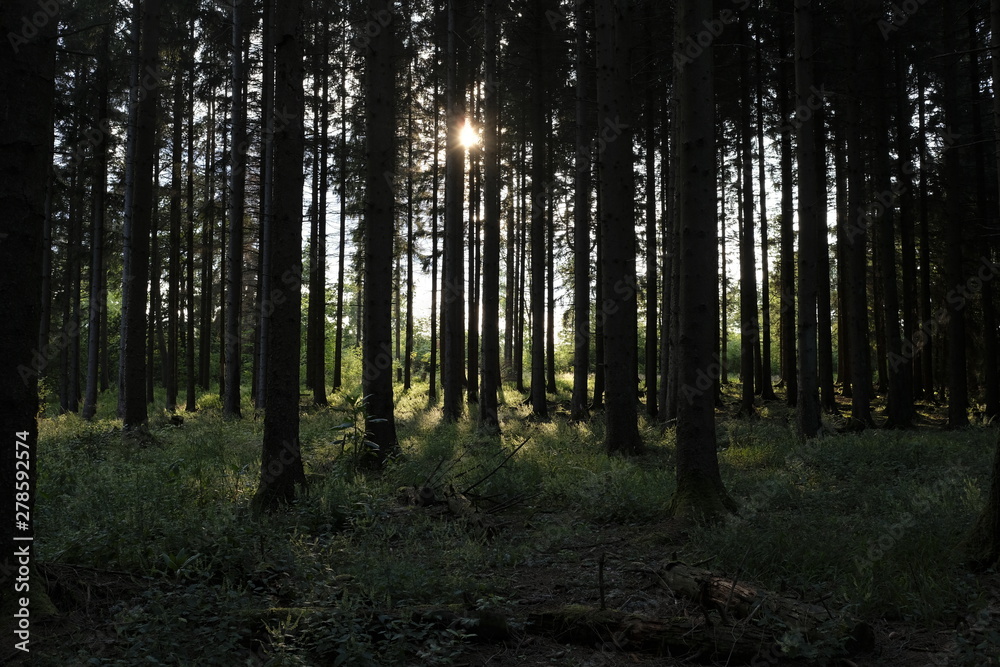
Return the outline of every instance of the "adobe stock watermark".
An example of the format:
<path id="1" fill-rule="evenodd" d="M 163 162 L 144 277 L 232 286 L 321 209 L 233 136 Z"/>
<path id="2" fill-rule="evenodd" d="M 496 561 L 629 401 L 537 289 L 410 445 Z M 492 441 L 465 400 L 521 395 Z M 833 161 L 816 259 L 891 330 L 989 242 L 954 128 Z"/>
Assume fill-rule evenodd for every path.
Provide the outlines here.
<path id="1" fill-rule="evenodd" d="M 673 61 L 674 68 L 679 72 L 702 55 L 723 33 L 726 27 L 737 20 L 737 15 L 734 10 L 726 8 L 720 11 L 718 18 L 703 21 L 703 29 L 689 37 L 674 50 Z M 737 5 L 737 10 L 742 11 L 748 9 L 752 4 L 752 0 L 731 0 L 732 4 Z"/>
<path id="2" fill-rule="evenodd" d="M 22 17 L 20 31 L 16 33 L 12 31 L 7 33 L 7 38 L 15 54 L 19 53 L 20 47 L 29 43 L 57 16 L 61 7 L 68 4 L 68 0 L 39 0 L 37 4 L 39 11 L 33 13 L 30 17 L 26 15 Z"/>
<path id="3" fill-rule="evenodd" d="M 358 27 L 355 31 L 355 36 L 352 43 L 356 50 L 360 52 L 368 48 L 374 38 L 381 34 L 392 22 L 393 14 L 387 10 L 383 9 L 371 13 L 369 20 L 363 25 Z"/>

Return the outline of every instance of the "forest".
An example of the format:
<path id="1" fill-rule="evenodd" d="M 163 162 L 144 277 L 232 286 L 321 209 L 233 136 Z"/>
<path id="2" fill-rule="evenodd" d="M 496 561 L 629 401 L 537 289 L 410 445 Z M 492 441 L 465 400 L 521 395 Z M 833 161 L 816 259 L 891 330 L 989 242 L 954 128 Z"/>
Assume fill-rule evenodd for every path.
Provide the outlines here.
<path id="1" fill-rule="evenodd" d="M 0 663 L 42 665 L 657 665 L 1000 666 L 1000 288 L 1000 0 L 76 0 L 3 0 L 0 9 L 0 413 L 5 443 L 0 452 Z"/>

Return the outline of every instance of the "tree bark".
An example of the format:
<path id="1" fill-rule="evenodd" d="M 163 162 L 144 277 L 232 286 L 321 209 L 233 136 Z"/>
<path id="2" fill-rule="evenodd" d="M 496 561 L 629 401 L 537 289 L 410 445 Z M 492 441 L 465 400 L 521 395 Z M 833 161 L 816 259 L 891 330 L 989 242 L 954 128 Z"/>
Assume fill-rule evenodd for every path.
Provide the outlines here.
<path id="1" fill-rule="evenodd" d="M 144 429 L 147 419 L 145 383 L 146 365 L 145 359 L 147 286 L 149 278 L 150 232 L 153 204 L 153 186 L 157 99 L 159 95 L 158 86 L 153 86 L 137 99 L 134 170 L 134 193 L 132 199 L 130 234 L 125 241 L 125 252 L 129 269 L 123 277 L 123 292 L 127 295 L 123 307 L 124 334 L 121 343 L 121 351 L 124 361 L 124 370 L 121 391 L 125 393 L 123 423 L 125 430 Z M 147 0 L 142 4 L 141 41 L 139 63 L 141 72 L 158 71 L 159 22 L 160 0 Z"/>
<path id="2" fill-rule="evenodd" d="M 46 348 L 33 349 L 38 340 L 41 319 L 43 252 L 43 228 L 46 212 L 47 188 L 52 161 L 55 60 L 57 21 L 50 21 L 41 26 L 34 38 L 4 45 L 0 52 L 0 117 L 4 118 L 4 131 L 0 136 L 0 208 L 4 213 L 0 227 L 0 266 L 5 267 L 0 280 L 0 301 L 8 311 L 0 321 L 0 381 L 0 416 L 7 429 L 8 444 L 0 454 L 0 484 L 10 496 L 0 511 L 0 607 L 6 615 L 13 605 L 14 576 L 21 564 L 14 552 L 23 550 L 33 553 L 32 541 L 14 541 L 35 536 L 30 518 L 35 510 L 35 494 L 27 492 L 27 526 L 14 523 L 24 517 L 16 516 L 15 495 L 34 488 L 37 480 L 37 451 L 38 377 L 45 361 L 37 358 Z M 0 33 L 18 36 L 24 19 L 38 11 L 37 2 L 25 0 L 14 0 L 0 5 Z M 30 590 L 30 613 L 33 621 L 44 611 L 40 584 Z M 14 626 L 7 616 L 4 627 L 9 630 Z M 22 474 L 27 460 L 27 480 Z"/>
<path id="3" fill-rule="evenodd" d="M 574 379 L 571 403 L 571 419 L 582 420 L 588 416 L 588 385 L 590 365 L 590 326 L 591 304 L 590 273 L 591 243 L 591 175 L 592 110 L 590 85 L 592 64 L 588 47 L 587 25 L 590 18 L 585 11 L 585 3 L 578 3 L 576 18 L 576 142 L 574 199 Z"/>
<path id="4" fill-rule="evenodd" d="M 637 422 L 638 381 L 636 246 L 635 230 L 632 113 L 630 105 L 631 85 L 631 61 L 633 9 L 630 3 L 617 3 L 610 0 L 596 0 L 598 122 L 604 136 L 611 136 L 600 155 L 602 204 L 600 223 L 603 229 L 603 298 L 598 316 L 603 320 L 605 342 L 606 420 L 605 448 L 608 453 L 630 455 L 643 453 L 644 446 Z"/>
<path id="5" fill-rule="evenodd" d="M 367 157 L 365 214 L 364 315 L 362 390 L 365 397 L 366 432 L 377 448 L 374 459 L 379 466 L 398 453 L 399 447 L 394 418 L 392 363 L 392 289 L 393 247 L 385 240 L 393 238 L 395 227 L 395 195 L 392 184 L 386 176 L 396 172 L 395 131 L 395 103 L 396 85 L 393 59 L 396 48 L 395 17 L 391 12 L 392 0 L 369 0 L 368 7 L 372 16 L 380 17 L 384 29 L 370 39 L 366 49 L 366 147 Z"/>
<path id="6" fill-rule="evenodd" d="M 465 339 L 464 334 L 464 303 L 465 299 L 463 249 L 464 218 L 463 213 L 465 151 L 458 136 L 465 121 L 465 75 L 460 31 L 463 26 L 459 15 L 465 11 L 465 0 L 449 0 L 448 10 L 447 97 L 447 113 L 448 123 L 446 141 L 445 228 L 444 267 L 442 299 L 444 308 L 443 319 L 442 385 L 444 397 L 443 413 L 446 420 L 457 421 L 463 415 L 462 385 L 464 370 Z"/>
<path id="7" fill-rule="evenodd" d="M 232 102 L 230 195 L 228 212 L 229 242 L 227 249 L 228 270 L 227 274 L 226 307 L 228 314 L 225 325 L 225 390 L 223 398 L 223 416 L 227 419 L 237 419 L 241 417 L 241 348 L 242 336 L 241 327 L 243 263 L 243 226 L 247 155 L 246 100 L 246 69 L 243 56 L 248 7 L 247 2 L 239 2 L 233 5 Z"/>
<path id="8" fill-rule="evenodd" d="M 260 482 L 252 503 L 255 511 L 267 511 L 294 500 L 296 487 L 305 485 L 299 438 L 299 407 L 302 269 L 301 250 L 301 224 L 304 147 L 304 105 L 302 47 L 298 40 L 301 28 L 301 0 L 287 0 L 275 5 L 273 33 L 275 38 L 275 78 L 274 109 L 286 120 L 274 126 L 274 187 L 272 203 L 273 223 L 270 270 L 274 295 L 270 331 L 270 359 L 266 378 L 267 408 L 265 413 Z"/>
<path id="9" fill-rule="evenodd" d="M 799 249 L 797 266 L 798 270 L 798 350 L 799 356 L 797 414 L 797 429 L 800 436 L 815 437 L 821 427 L 818 395 L 817 314 L 817 259 L 818 237 L 824 213 L 819 207 L 819 184 L 815 157 L 816 135 L 821 129 L 813 116 L 800 121 L 797 128 L 797 148 L 799 187 Z M 810 97 L 815 95 L 812 0 L 795 0 L 795 49 L 796 97 L 800 108 L 808 108 Z"/>
<path id="10" fill-rule="evenodd" d="M 497 17 L 504 0 L 486 0 L 484 11 L 484 76 L 485 82 L 483 150 L 484 164 L 484 194 L 483 303 L 482 352 L 483 356 L 482 383 L 479 407 L 479 421 L 483 427 L 495 431 L 499 429 L 498 396 L 500 385 L 499 309 L 500 291 L 500 174 L 499 82 L 497 69 L 499 41 Z"/>
<path id="11" fill-rule="evenodd" d="M 779 114 L 783 121 L 780 144 L 781 194 L 780 249 L 780 335 L 781 377 L 785 390 L 787 405 L 794 407 L 798 399 L 798 379 L 795 330 L 796 308 L 795 267 L 793 186 L 793 154 L 792 137 L 793 129 L 790 120 L 792 93 L 789 86 L 794 80 L 793 61 L 788 56 L 788 40 L 786 23 L 782 20 L 779 32 L 779 49 L 785 61 L 780 68 L 778 100 Z"/>
<path id="12" fill-rule="evenodd" d="M 101 337 L 100 333 L 102 317 L 107 305 L 107 293 L 104 288 L 105 196 L 107 189 L 107 151 L 110 138 L 105 135 L 95 147 L 96 159 L 93 193 L 89 311 L 88 315 L 88 342 L 86 387 L 81 417 L 90 421 L 95 416 L 97 407 L 99 362 Z M 108 99 L 109 93 L 108 60 L 111 28 L 105 27 L 102 39 L 101 55 L 97 75 L 99 98 L 96 121 L 98 125 L 108 117 Z"/>
<path id="13" fill-rule="evenodd" d="M 545 18 L 545 12 L 541 2 L 533 3 L 532 23 L 535 27 L 534 44 L 530 68 L 530 101 L 529 106 L 531 153 L 530 230 L 531 380 L 530 384 L 532 417 L 543 420 L 548 418 L 545 367 L 545 318 L 546 258 L 546 208 L 551 195 L 546 180 L 546 159 L 547 131 L 545 112 L 548 99 L 545 91 L 549 81 L 545 62 L 550 54 L 546 47 L 547 35 L 551 30 Z"/>
<path id="14" fill-rule="evenodd" d="M 678 214 L 680 277 L 679 293 L 678 384 L 676 442 L 677 459 L 676 468 L 677 486 L 669 511 L 681 519 L 718 516 L 736 509 L 723 484 L 717 458 L 714 383 L 710 380 L 719 359 L 713 359 L 714 333 L 719 327 L 714 304 L 718 299 L 718 230 L 715 192 L 716 182 L 713 47 L 709 44 L 698 58 L 685 61 L 681 50 L 687 40 L 699 34 L 712 16 L 711 5 L 696 0 L 678 0 L 676 15 L 675 52 L 675 83 L 678 101 Z"/>

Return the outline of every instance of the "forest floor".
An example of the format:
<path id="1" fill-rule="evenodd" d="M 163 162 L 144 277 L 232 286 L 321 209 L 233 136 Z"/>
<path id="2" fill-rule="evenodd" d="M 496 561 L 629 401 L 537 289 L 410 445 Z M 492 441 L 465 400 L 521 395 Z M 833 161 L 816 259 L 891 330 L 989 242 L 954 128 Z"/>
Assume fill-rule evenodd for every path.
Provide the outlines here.
<path id="1" fill-rule="evenodd" d="M 361 411 L 353 398 L 339 394 L 326 409 L 303 406 L 301 442 L 310 488 L 291 508 L 257 519 L 248 510 L 258 477 L 262 420 L 222 421 L 216 395 L 205 395 L 179 426 L 162 413 L 151 417 L 152 441 L 143 446 L 122 442 L 120 423 L 104 412 L 89 424 L 70 414 L 41 420 L 36 528 L 39 570 L 58 615 L 34 621 L 31 665 L 694 665 L 694 654 L 654 655 L 614 640 L 575 645 L 529 631 L 528 615 L 568 605 L 602 606 L 647 618 L 719 624 L 725 619 L 665 587 L 662 574 L 669 563 L 693 563 L 726 577 L 823 606 L 834 616 L 864 621 L 875 631 L 875 650 L 843 658 L 841 642 L 831 636 L 777 630 L 778 647 L 752 661 L 756 665 L 1000 665 L 1000 574 L 970 574 L 960 546 L 985 499 L 998 429 L 986 424 L 945 432 L 939 406 L 920 405 L 921 423 L 914 430 L 831 434 L 803 444 L 795 438 L 793 412 L 779 402 L 759 403 L 760 420 L 736 420 L 734 397 L 719 412 L 717 439 L 723 478 L 741 513 L 715 525 L 678 525 L 666 515 L 674 484 L 673 432 L 643 421 L 647 455 L 626 460 L 604 455 L 602 417 L 571 424 L 563 403 L 554 400 L 552 421 L 534 422 L 508 386 L 502 437 L 481 434 L 473 423 L 445 424 L 420 385 L 396 400 L 403 456 L 378 475 L 358 471 L 353 461 Z M 700 658 L 703 664 L 750 664 L 717 655 Z M 828 415 L 832 432 L 844 422 Z"/>

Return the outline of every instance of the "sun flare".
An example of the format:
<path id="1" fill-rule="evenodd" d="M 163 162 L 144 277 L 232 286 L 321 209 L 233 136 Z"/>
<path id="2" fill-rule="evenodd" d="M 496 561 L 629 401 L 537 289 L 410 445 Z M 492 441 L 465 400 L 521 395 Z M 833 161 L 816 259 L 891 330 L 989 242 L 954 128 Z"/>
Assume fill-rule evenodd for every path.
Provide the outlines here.
<path id="1" fill-rule="evenodd" d="M 464 148 L 471 148 L 479 143 L 479 137 L 477 131 L 471 124 L 467 118 L 465 124 L 461 129 L 459 138 L 461 143 Z"/>

